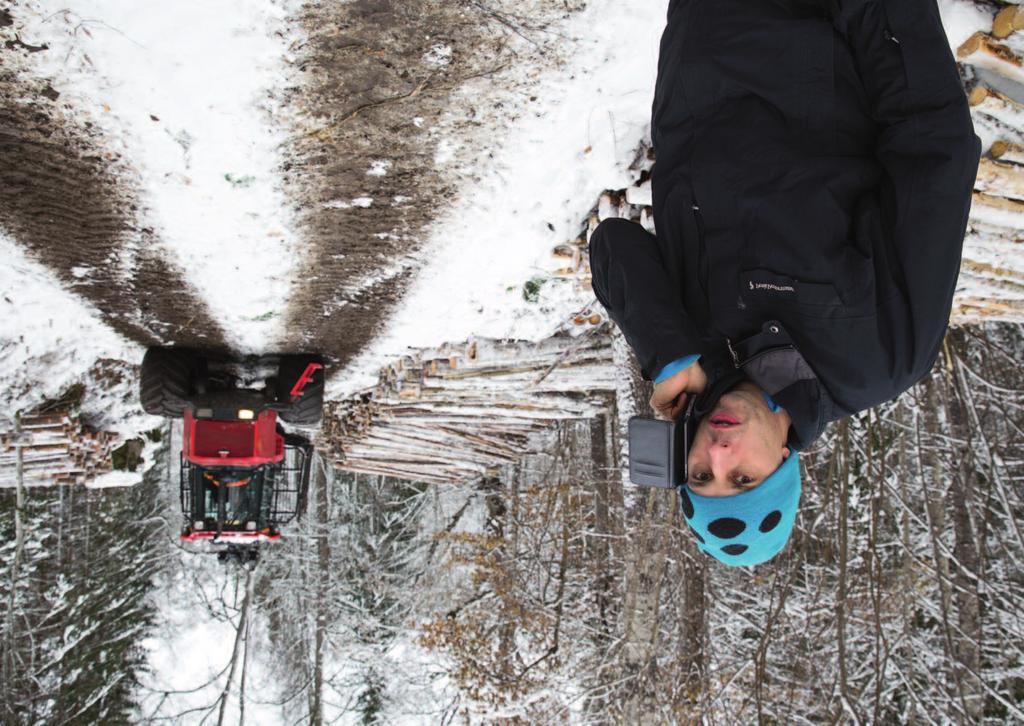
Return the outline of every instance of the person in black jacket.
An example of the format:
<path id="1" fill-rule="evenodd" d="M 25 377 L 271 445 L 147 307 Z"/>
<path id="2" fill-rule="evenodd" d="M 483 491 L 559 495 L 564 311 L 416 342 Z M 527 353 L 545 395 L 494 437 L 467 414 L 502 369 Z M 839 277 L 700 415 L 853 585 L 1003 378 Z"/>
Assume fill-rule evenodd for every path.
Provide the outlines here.
<path id="1" fill-rule="evenodd" d="M 650 405 L 664 417 L 676 417 L 693 394 L 700 423 L 688 457 L 689 478 L 682 492 L 683 510 L 702 550 L 728 564 L 757 564 L 784 548 L 796 514 L 800 483 L 796 453 L 820 436 L 826 424 L 897 396 L 930 372 L 947 328 L 980 151 L 959 74 L 934 0 L 671 0 L 660 50 L 651 131 L 657 159 L 651 175 L 657 238 L 634 223 L 614 218 L 601 223 L 589 242 L 594 291 L 636 354 L 644 378 L 656 382 Z"/>

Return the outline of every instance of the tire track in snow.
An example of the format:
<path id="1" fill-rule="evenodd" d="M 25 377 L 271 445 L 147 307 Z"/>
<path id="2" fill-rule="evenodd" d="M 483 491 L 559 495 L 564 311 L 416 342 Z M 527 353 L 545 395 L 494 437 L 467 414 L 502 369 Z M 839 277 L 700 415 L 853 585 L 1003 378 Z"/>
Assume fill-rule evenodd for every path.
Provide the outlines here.
<path id="1" fill-rule="evenodd" d="M 287 44 L 283 25 L 291 0 L 272 0 L 268 2 L 183 0 L 163 4 L 129 3 L 119 0 L 24 0 L 15 10 L 16 31 L 30 42 L 48 46 L 46 52 L 30 53 L 23 64 L 37 77 L 46 78 L 85 121 L 92 123 L 131 166 L 134 196 L 145 209 L 140 215 L 169 262 L 183 272 L 210 317 L 219 323 L 227 344 L 241 354 L 279 350 L 294 268 L 303 253 L 294 242 L 291 210 L 280 190 L 280 145 L 284 139 L 281 96 L 289 86 Z M 143 249 L 149 248 L 145 234 L 138 240 Z"/>
<path id="2" fill-rule="evenodd" d="M 129 179 L 133 176 L 125 161 L 105 148 L 104 139 L 57 97 L 52 87 L 44 80 L 27 78 L 8 71 L 0 73 L 0 226 L 54 272 L 65 285 L 94 304 L 110 327 L 129 339 L 145 345 L 165 343 L 222 348 L 225 338 L 188 281 L 157 249 L 157 236 L 140 221 L 138 195 Z M 0 66 L 18 63 L 16 50 L 0 51 Z"/>
<path id="3" fill-rule="evenodd" d="M 532 7 L 529 19 L 502 14 L 482 3 L 463 0 L 441 3 L 418 0 L 358 0 L 334 4 L 307 3 L 293 21 L 293 34 L 302 38 L 293 48 L 303 85 L 295 90 L 289 102 L 297 111 L 296 133 L 286 146 L 285 187 L 299 206 L 297 225 L 308 244 L 307 260 L 298 273 L 287 317 L 289 348 L 316 348 L 345 365 L 379 333 L 422 263 L 424 230 L 474 176 L 474 169 L 457 168 L 458 155 L 439 141 L 457 128 L 466 148 L 489 141 L 480 134 L 493 118 L 524 112 L 487 96 L 462 93 L 470 83 L 493 78 L 506 90 L 557 57 L 542 45 L 554 46 L 557 40 L 544 26 L 576 8 L 563 3 L 545 0 Z M 517 64 L 526 71 L 513 81 L 502 73 Z"/>

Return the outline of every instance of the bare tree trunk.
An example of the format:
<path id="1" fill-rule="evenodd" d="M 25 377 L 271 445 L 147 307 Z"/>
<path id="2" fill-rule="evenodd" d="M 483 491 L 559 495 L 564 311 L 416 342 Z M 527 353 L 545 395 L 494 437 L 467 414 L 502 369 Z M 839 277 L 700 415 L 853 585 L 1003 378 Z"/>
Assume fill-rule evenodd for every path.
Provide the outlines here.
<path id="1" fill-rule="evenodd" d="M 880 527 L 880 513 L 883 508 L 883 498 L 885 475 L 885 460 L 886 450 L 881 449 L 882 433 L 875 411 L 868 411 L 867 446 L 868 453 L 867 468 L 868 476 L 874 484 L 871 500 L 871 515 L 867 556 L 867 566 L 869 577 L 869 591 L 871 599 L 874 624 L 874 693 L 871 723 L 879 723 L 880 717 L 882 691 L 886 678 L 886 668 L 888 664 L 888 644 L 885 637 L 882 621 L 882 591 L 885 586 L 885 578 L 880 560 L 878 546 Z M 879 462 L 875 471 L 875 461 Z"/>
<path id="2" fill-rule="evenodd" d="M 25 504 L 24 469 L 24 458 L 22 440 L 21 413 L 17 412 L 15 416 L 16 478 L 15 535 L 15 555 L 11 566 L 5 629 L 5 644 L 3 658 L 4 703 L 8 704 L 5 711 L 15 702 L 17 695 L 14 681 L 17 663 L 15 635 L 15 620 L 16 596 L 21 562 L 23 557 L 25 533 L 23 519 L 23 513 Z"/>
<path id="3" fill-rule="evenodd" d="M 705 643 L 707 639 L 707 595 L 706 590 L 707 572 L 706 557 L 697 550 L 692 536 L 677 528 L 676 549 L 681 559 L 682 596 L 679 600 L 679 627 L 677 664 L 684 680 L 680 689 L 685 701 L 675 705 L 676 714 L 686 718 L 692 718 L 693 714 L 679 713 L 683 709 L 688 709 L 695 713 L 700 696 L 707 692 Z"/>
<path id="4" fill-rule="evenodd" d="M 249 657 L 249 648 L 250 622 L 247 617 L 243 634 L 243 650 L 242 667 L 240 679 L 239 694 L 239 722 L 238 726 L 245 726 L 246 686 Z M 250 572 L 250 577 L 253 584 L 247 588 L 247 598 L 252 598 L 256 580 L 254 574 Z"/>
<path id="5" fill-rule="evenodd" d="M 319 726 L 323 725 L 324 655 L 329 614 L 328 599 L 331 576 L 331 550 L 329 537 L 330 503 L 329 489 L 330 485 L 329 477 L 322 475 L 318 477 L 316 518 L 317 524 L 317 540 L 318 580 L 316 584 L 316 614 L 314 644 L 314 664 L 310 716 L 310 723 Z"/>
<path id="6" fill-rule="evenodd" d="M 953 588 L 957 610 L 956 667 L 961 670 L 960 679 L 965 685 L 965 704 L 969 722 L 981 722 L 985 700 L 984 690 L 979 679 L 981 667 L 981 628 L 978 586 L 979 554 L 972 518 L 976 509 L 973 484 L 977 479 L 977 464 L 972 447 L 962 453 L 958 470 L 952 474 L 949 492 L 948 507 L 952 514 L 955 535 Z M 950 434 L 969 441 L 973 439 L 958 384 L 964 380 L 955 374 L 957 361 L 948 335 L 943 348 L 946 372 L 945 379 L 945 407 L 950 425 Z"/>
<path id="7" fill-rule="evenodd" d="M 610 604 L 610 595 L 612 583 L 612 570 L 610 564 L 610 538 L 614 535 L 610 514 L 610 491 L 613 472 L 618 470 L 617 462 L 609 450 L 609 422 L 607 414 L 600 414 L 591 423 L 591 457 L 595 490 L 594 503 L 594 522 L 590 558 L 594 572 L 594 587 L 602 629 L 601 632 L 610 635 L 609 624 L 606 617 Z"/>
<path id="8" fill-rule="evenodd" d="M 930 463 L 931 475 L 925 479 L 933 485 L 925 484 L 925 503 L 935 565 L 936 583 L 939 593 L 939 602 L 947 661 L 951 664 L 955 662 L 955 648 L 950 615 L 952 608 L 952 596 L 950 590 L 950 564 L 941 544 L 942 535 L 946 526 L 944 499 L 933 488 L 938 489 L 943 480 L 941 456 L 933 448 L 926 454 L 924 448 L 925 444 L 918 431 L 918 442 L 919 456 Z M 930 376 L 923 380 L 926 396 L 926 405 L 923 410 L 927 434 L 932 442 L 939 432 L 937 402 L 935 398 L 935 382 Z M 966 714 L 963 686 L 958 668 L 951 668 L 949 675 L 952 680 L 951 697 L 958 697 L 962 711 Z"/>
<path id="9" fill-rule="evenodd" d="M 246 570 L 245 591 L 230 662 L 230 667 L 225 685 L 221 694 L 217 722 L 218 726 L 223 726 L 231 688 L 239 661 L 239 656 L 248 626 L 249 611 L 253 595 L 255 579 L 254 570 Z"/>
<path id="10" fill-rule="evenodd" d="M 618 569 L 612 560 L 611 538 L 622 536 L 613 522 L 611 489 L 616 485 L 621 488 L 620 471 L 614 449 L 612 433 L 614 429 L 615 416 L 613 400 L 609 413 L 596 416 L 590 424 L 592 480 L 594 484 L 593 523 L 587 556 L 595 603 L 595 616 L 591 631 L 594 648 L 597 655 L 594 677 L 595 684 L 599 687 L 596 695 L 588 698 L 584 712 L 599 723 L 607 721 L 609 703 L 608 687 L 616 676 L 613 668 L 609 668 L 606 656 L 616 636 L 617 591 L 615 586 Z"/>
<path id="11" fill-rule="evenodd" d="M 667 550 L 670 542 L 669 529 L 676 515 L 675 491 L 647 489 L 639 492 L 638 499 L 642 514 L 633 525 L 630 534 L 633 543 L 626 564 L 623 647 L 624 677 L 632 682 L 624 708 L 626 720 L 632 723 L 651 723 L 658 720 L 657 701 L 657 671 L 655 657 L 659 628 L 661 584 L 664 580 Z"/>
<path id="12" fill-rule="evenodd" d="M 837 654 L 839 674 L 839 689 L 842 708 L 848 715 L 856 720 L 856 712 L 849 691 L 846 654 L 847 574 L 848 552 L 848 530 L 847 526 L 850 466 L 849 419 L 844 419 L 839 426 L 839 433 L 841 441 L 842 470 L 839 476 L 838 549 L 838 579 L 836 601 L 836 622 Z"/>

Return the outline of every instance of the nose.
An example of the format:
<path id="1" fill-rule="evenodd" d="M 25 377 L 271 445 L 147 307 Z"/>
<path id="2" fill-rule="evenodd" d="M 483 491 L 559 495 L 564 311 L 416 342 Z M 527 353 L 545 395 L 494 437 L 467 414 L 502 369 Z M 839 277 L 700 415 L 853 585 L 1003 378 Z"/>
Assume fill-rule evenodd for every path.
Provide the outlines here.
<path id="1" fill-rule="evenodd" d="M 709 455 L 713 469 L 723 468 L 727 467 L 731 459 L 735 456 L 736 450 L 735 444 L 727 439 L 718 439 L 711 442 L 709 449 Z"/>

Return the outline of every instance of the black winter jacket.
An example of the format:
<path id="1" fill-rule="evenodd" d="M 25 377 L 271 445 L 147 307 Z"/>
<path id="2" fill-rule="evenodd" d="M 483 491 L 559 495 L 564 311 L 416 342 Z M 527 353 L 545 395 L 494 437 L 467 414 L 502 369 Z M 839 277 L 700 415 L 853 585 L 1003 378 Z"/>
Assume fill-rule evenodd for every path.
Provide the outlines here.
<path id="1" fill-rule="evenodd" d="M 740 367 L 791 414 L 790 444 L 802 449 L 820 435 L 826 423 L 895 397 L 930 372 L 947 328 L 980 151 L 957 68 L 934 0 L 672 0 L 661 44 L 651 130 L 657 159 L 652 175 L 657 239 L 635 225 L 608 220 L 590 240 L 595 293 L 624 332 L 648 380 L 673 359 L 699 352 L 712 389 L 721 393 Z"/>

